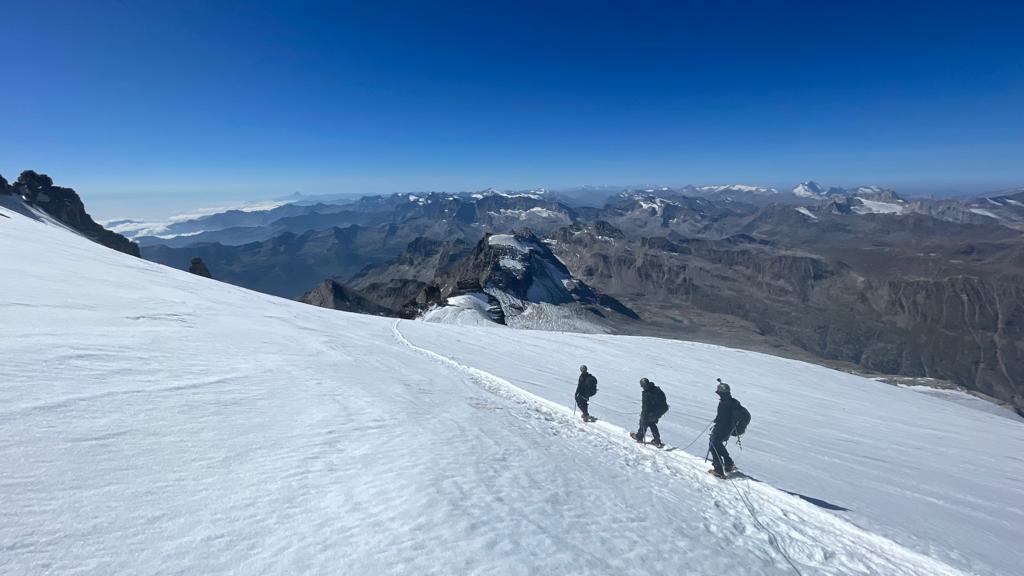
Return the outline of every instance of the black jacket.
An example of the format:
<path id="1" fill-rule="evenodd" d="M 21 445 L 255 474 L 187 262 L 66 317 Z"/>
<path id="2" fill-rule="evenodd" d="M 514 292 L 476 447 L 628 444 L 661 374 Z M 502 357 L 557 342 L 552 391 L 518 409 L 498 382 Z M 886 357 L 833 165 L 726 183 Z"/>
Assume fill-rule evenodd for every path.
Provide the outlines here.
<path id="1" fill-rule="evenodd" d="M 735 406 L 738 402 L 728 394 L 727 396 L 720 396 L 720 401 L 718 405 L 712 436 L 716 438 L 721 438 L 730 436 L 736 424 L 736 411 Z"/>
<path id="2" fill-rule="evenodd" d="M 652 383 L 642 391 L 642 400 L 641 417 L 643 420 L 656 419 L 661 417 L 667 409 L 667 402 L 663 402 L 664 394 L 662 390 Z"/>
<path id="3" fill-rule="evenodd" d="M 578 397 L 590 398 L 590 395 L 587 389 L 588 389 L 591 382 L 596 385 L 596 378 L 588 372 L 586 373 L 581 373 L 578 380 L 578 384 L 575 394 Z"/>

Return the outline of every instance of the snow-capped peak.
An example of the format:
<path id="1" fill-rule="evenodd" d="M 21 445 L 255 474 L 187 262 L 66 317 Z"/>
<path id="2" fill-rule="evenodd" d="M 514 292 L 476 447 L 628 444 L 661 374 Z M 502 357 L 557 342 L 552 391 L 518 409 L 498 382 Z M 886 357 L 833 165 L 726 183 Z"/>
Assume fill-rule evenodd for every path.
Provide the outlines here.
<path id="1" fill-rule="evenodd" d="M 825 190 L 819 183 L 812 181 L 807 181 L 799 184 L 791 190 L 795 196 L 801 197 L 814 198 L 822 196 L 825 194 Z"/>
<path id="2" fill-rule="evenodd" d="M 697 190 L 706 193 L 712 193 L 735 192 L 757 194 L 777 194 L 778 192 L 774 187 L 766 187 L 738 184 L 730 184 L 728 185 L 710 185 L 697 187 Z"/>

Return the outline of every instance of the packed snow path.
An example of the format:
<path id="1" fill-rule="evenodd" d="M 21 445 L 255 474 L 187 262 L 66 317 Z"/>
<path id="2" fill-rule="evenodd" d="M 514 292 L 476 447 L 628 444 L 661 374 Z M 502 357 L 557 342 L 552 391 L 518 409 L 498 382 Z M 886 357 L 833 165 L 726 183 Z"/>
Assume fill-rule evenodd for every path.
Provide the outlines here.
<path id="1" fill-rule="evenodd" d="M 820 390 L 770 403 L 752 391 L 740 398 L 754 411 L 750 447 L 736 459 L 761 481 L 714 481 L 696 456 L 632 445 L 624 431 L 635 419 L 638 366 L 657 366 L 673 374 L 695 370 L 686 358 L 658 357 L 651 340 L 451 327 L 350 315 L 276 299 L 166 268 L 105 249 L 62 229 L 1 209 L 0 275 L 0 574 L 272 574 L 285 573 L 484 574 L 588 573 L 893 574 L 1015 573 L 1020 564 L 1021 467 L 1018 423 L 902 389 L 880 398 L 912 413 L 936 410 L 925 428 L 949 421 L 954 439 L 921 457 L 974 464 L 972 447 L 993 463 L 994 476 L 970 497 L 975 516 L 965 511 L 959 495 L 918 504 L 918 517 L 901 524 L 843 498 L 889 463 L 887 454 L 843 468 L 843 455 L 835 455 L 837 471 L 820 470 L 813 495 L 854 509 L 849 513 L 831 513 L 767 485 L 800 463 L 763 461 L 754 441 L 771 447 L 789 432 L 798 444 L 813 436 L 795 421 L 778 431 L 793 406 L 821 408 Z M 653 372 L 646 374 L 666 387 L 672 407 L 663 427 L 668 441 L 683 446 L 711 417 L 702 401 Z M 570 412 L 577 356 L 585 356 L 600 377 L 596 424 L 582 425 Z M 776 359 L 706 346 L 702 360 L 768 377 Z M 947 485 L 954 474 L 916 479 L 926 495 Z M 926 531 L 936 521 L 963 524 L 946 536 Z M 980 439 L 1000 438 L 1002 458 Z M 794 362 L 792 370 L 822 370 Z"/>

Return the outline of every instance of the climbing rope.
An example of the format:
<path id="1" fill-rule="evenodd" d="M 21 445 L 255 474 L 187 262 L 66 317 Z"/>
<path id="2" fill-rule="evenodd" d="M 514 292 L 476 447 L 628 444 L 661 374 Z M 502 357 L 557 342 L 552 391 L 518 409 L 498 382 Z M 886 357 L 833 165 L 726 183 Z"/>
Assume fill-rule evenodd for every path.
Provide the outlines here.
<path id="1" fill-rule="evenodd" d="M 746 495 L 735 485 L 732 486 L 748 511 L 757 527 L 767 535 L 770 543 L 786 561 L 798 576 L 802 576 L 802 573 L 788 553 L 782 546 L 775 534 L 765 525 L 761 522 L 752 503 L 749 498 L 749 478 L 747 478 L 747 484 L 745 484 Z M 714 446 L 714 442 L 709 444 L 709 453 L 714 449 L 717 462 L 723 462 Z M 734 484 L 735 480 L 731 481 L 725 481 L 730 484 Z"/>
<path id="2" fill-rule="evenodd" d="M 706 431 L 710 428 L 714 421 L 712 420 L 693 440 L 682 449 L 684 451 L 694 444 L 698 440 L 703 436 Z"/>
<path id="3" fill-rule="evenodd" d="M 737 487 L 733 486 L 742 501 L 750 514 L 756 526 L 768 535 L 769 541 L 772 545 L 786 561 L 797 575 L 802 576 L 802 573 L 794 561 L 782 546 L 773 532 L 761 522 L 756 513 L 756 510 L 749 499 L 749 484 L 746 486 L 747 496 Z"/>

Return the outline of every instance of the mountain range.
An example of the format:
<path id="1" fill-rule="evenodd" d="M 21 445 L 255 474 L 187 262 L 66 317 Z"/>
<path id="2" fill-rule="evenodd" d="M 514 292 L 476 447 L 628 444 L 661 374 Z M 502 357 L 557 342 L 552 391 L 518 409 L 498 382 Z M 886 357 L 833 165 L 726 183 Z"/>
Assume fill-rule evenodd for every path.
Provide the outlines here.
<path id="1" fill-rule="evenodd" d="M 620 190 L 595 207 L 547 190 L 404 194 L 365 197 L 340 203 L 281 204 L 261 210 L 228 211 L 175 222 L 159 235 L 131 235 L 141 246 L 142 257 L 183 270 L 200 257 L 214 278 L 271 294 L 342 309 L 445 322 L 502 323 L 518 327 L 658 336 L 733 345 L 870 372 L 947 381 L 1024 408 L 1024 189 L 970 199 L 912 200 L 873 185 L 844 189 L 805 181 L 790 190 L 740 185 Z M 52 183 L 32 173 L 4 189 L 36 202 Z"/>

